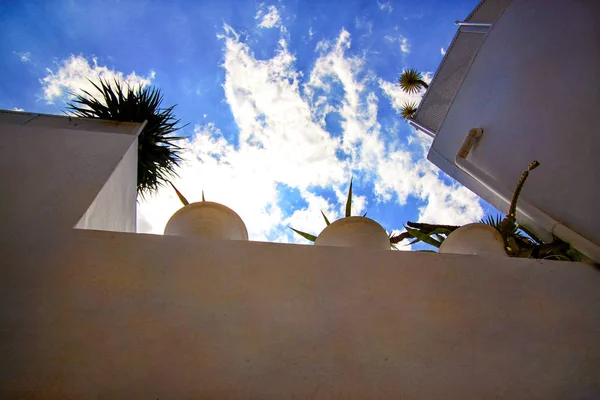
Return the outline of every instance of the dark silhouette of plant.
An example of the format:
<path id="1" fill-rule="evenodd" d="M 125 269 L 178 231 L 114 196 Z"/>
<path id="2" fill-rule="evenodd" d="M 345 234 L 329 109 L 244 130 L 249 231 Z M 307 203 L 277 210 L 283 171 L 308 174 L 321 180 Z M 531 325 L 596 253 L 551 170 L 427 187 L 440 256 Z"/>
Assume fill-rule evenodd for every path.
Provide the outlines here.
<path id="1" fill-rule="evenodd" d="M 412 118 L 416 112 L 417 110 L 417 106 L 416 102 L 405 102 L 402 106 L 401 110 L 401 114 L 402 118 L 407 119 Z"/>
<path id="2" fill-rule="evenodd" d="M 405 92 L 409 94 L 414 94 L 420 91 L 422 88 L 426 89 L 430 86 L 423 80 L 423 77 L 421 73 L 415 69 L 409 69 L 403 71 L 399 80 L 400 88 Z"/>
<path id="3" fill-rule="evenodd" d="M 175 105 L 161 109 L 163 97 L 159 89 L 155 87 L 140 87 L 134 88 L 127 84 L 116 80 L 112 84 L 107 80 L 100 79 L 99 83 L 90 82 L 99 93 L 96 97 L 84 90 L 80 94 L 76 94 L 73 100 L 67 104 L 67 112 L 76 117 L 112 120 L 128 122 L 147 122 L 138 139 L 137 193 L 142 197 L 147 194 L 154 192 L 176 174 L 175 170 L 181 161 L 181 147 L 175 143 L 184 138 L 171 135 L 185 126 L 179 126 L 180 120 L 176 119 L 173 112 Z"/>

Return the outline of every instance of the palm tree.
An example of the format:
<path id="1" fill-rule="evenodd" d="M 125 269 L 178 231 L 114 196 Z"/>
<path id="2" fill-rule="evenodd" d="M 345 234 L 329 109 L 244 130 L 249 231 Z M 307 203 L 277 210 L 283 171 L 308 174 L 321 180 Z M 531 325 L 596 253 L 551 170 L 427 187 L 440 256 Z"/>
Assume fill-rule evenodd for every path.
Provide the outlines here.
<path id="1" fill-rule="evenodd" d="M 400 88 L 405 92 L 409 94 L 414 94 L 418 92 L 423 88 L 427 89 L 429 87 L 427 83 L 423 80 L 422 74 L 415 69 L 409 69 L 403 71 L 399 80 Z"/>
<path id="2" fill-rule="evenodd" d="M 148 122 L 138 137 L 137 193 L 142 197 L 147 194 L 157 191 L 159 187 L 168 182 L 169 178 L 176 174 L 175 169 L 181 161 L 181 148 L 175 142 L 184 138 L 171 135 L 185 126 L 179 126 L 180 120 L 175 118 L 173 111 L 175 105 L 165 108 L 161 108 L 163 97 L 159 89 L 155 87 L 141 87 L 133 88 L 128 84 L 115 80 L 113 84 L 101 79 L 99 83 L 90 82 L 100 95 L 95 97 L 83 89 L 81 94 L 76 94 L 71 102 L 67 103 L 67 112 L 76 117 L 112 120 L 132 122 Z"/>
<path id="3" fill-rule="evenodd" d="M 407 119 L 412 118 L 416 112 L 417 110 L 417 106 L 416 102 L 405 102 L 402 106 L 401 110 L 401 114 L 402 118 Z"/>

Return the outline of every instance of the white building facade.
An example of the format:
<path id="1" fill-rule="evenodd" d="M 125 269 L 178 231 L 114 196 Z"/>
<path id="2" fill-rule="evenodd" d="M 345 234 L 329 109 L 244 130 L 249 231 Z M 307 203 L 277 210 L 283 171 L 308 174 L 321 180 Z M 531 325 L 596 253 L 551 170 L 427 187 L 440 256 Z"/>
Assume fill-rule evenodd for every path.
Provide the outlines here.
<path id="1" fill-rule="evenodd" d="M 600 262 L 600 216 L 598 210 L 600 203 L 600 168 L 598 164 L 600 113 L 600 94 L 598 72 L 600 68 L 600 26 L 597 22 L 600 11 L 600 2 L 592 0 L 575 1 L 485 0 L 463 21 L 459 21 L 459 29 L 411 123 L 435 138 L 427 158 L 451 176 L 500 210 L 507 212 L 510 198 L 522 171 L 534 160 L 540 161 L 540 167 L 533 172 L 521 195 L 517 220 L 547 241 L 554 235 L 571 244 L 596 262 Z M 483 132 L 475 141 L 466 158 L 457 155 L 469 132 L 478 128 Z"/>

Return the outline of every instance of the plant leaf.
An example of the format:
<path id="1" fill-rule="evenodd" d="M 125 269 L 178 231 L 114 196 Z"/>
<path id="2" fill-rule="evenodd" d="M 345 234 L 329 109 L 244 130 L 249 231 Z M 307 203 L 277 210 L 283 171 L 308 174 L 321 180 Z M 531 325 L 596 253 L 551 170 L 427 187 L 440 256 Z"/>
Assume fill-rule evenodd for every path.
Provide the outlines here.
<path id="1" fill-rule="evenodd" d="M 428 233 L 428 236 L 432 237 L 435 236 L 440 243 L 441 244 L 452 231 L 445 228 L 437 228 L 432 231 L 433 232 Z M 441 235 L 445 235 L 445 237 L 443 236 Z"/>
<path id="2" fill-rule="evenodd" d="M 497 216 L 489 215 L 488 215 L 484 218 L 480 220 L 480 223 L 483 223 L 491 226 L 498 230 L 499 230 L 499 226 L 503 218 L 500 214 L 495 215 Z"/>
<path id="3" fill-rule="evenodd" d="M 353 178 L 351 178 L 348 194 L 347 202 L 346 204 L 345 217 L 349 217 L 351 216 L 351 212 L 352 194 L 352 182 Z"/>
<path id="4" fill-rule="evenodd" d="M 418 239 L 423 242 L 435 247 L 438 248 L 441 246 L 441 242 L 440 242 L 426 234 L 423 233 L 417 229 L 406 227 L 404 228 L 414 237 Z"/>
<path id="5" fill-rule="evenodd" d="M 430 235 L 439 234 L 443 234 L 448 235 L 453 232 L 451 230 L 444 228 L 437 228 L 435 229 L 428 234 Z"/>
<path id="6" fill-rule="evenodd" d="M 316 240 L 316 236 L 312 235 L 308 233 L 297 230 L 291 227 L 288 228 L 292 229 L 295 232 L 303 237 L 308 240 L 314 243 Z"/>
<path id="7" fill-rule="evenodd" d="M 205 199 L 204 191 L 202 189 L 202 202 L 203 202 L 207 201 Z"/>
<path id="8" fill-rule="evenodd" d="M 365 212 L 362 216 L 362 217 L 366 217 L 367 216 L 367 212 Z"/>
<path id="9" fill-rule="evenodd" d="M 190 205 L 187 199 L 183 196 L 173 184 L 169 181 L 169 183 L 175 191 L 180 200 L 184 206 Z"/>
<path id="10" fill-rule="evenodd" d="M 330 225 L 330 221 L 327 218 L 323 211 L 321 210 L 322 215 L 325 221 L 327 226 Z"/>

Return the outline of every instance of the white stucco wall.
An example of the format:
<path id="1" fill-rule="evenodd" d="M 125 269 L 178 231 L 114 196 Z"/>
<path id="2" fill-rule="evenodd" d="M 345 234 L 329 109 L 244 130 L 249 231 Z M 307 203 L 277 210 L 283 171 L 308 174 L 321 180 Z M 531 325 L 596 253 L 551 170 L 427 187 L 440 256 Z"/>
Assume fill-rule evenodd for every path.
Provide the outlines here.
<path id="1" fill-rule="evenodd" d="M 4 223 L 24 235 L 23 218 L 33 221 L 52 218 L 54 224 L 62 226 L 135 232 L 137 134 L 141 124 L 92 120 L 14 112 L 0 112 L 0 137 L 4 144 L 0 161 L 0 175 L 7 188 L 2 197 L 2 214 Z"/>
<path id="2" fill-rule="evenodd" d="M 508 208 L 506 203 L 499 201 L 491 194 L 440 159 L 452 160 L 469 129 L 479 126 L 485 130 L 484 135 L 469 159 L 507 188 L 514 188 L 521 173 L 532 160 L 537 159 L 541 164 L 526 184 L 522 197 L 565 225 L 600 245 L 600 230 L 597 217 L 600 194 L 597 183 L 600 179 L 597 151 L 600 147 L 600 136 L 597 132 L 600 121 L 600 96 L 598 72 L 600 68 L 600 27 L 597 22 L 600 11 L 600 3 L 594 0 L 541 2 L 530 0 L 514 0 L 490 30 L 465 79 L 433 143 L 430 159 L 468 187 L 504 211 Z"/>
<path id="3" fill-rule="evenodd" d="M 74 229 L 73 225 L 87 209 L 131 144 L 105 132 L 49 131 L 18 128 L 9 131 L 13 147 L 0 146 L 0 172 L 7 195 L 0 197 L 3 222 L 0 229 L 0 398 L 5 399 L 297 399 L 566 399 L 597 399 L 600 395 L 600 344 L 600 272 L 585 264 L 412 252 L 378 251 L 166 236 Z"/>
<path id="4" fill-rule="evenodd" d="M 136 232 L 137 166 L 138 144 L 135 135 L 133 142 L 119 163 L 90 206 L 77 224 L 75 228 L 128 232 Z"/>
<path id="5" fill-rule="evenodd" d="M 60 246 L 48 250 L 45 245 L 11 259 L 14 263 L 4 270 L 0 284 L 3 338 L 1 342 L 0 397 L 38 399 L 91 398 L 114 399 L 178 398 L 221 399 L 487 399 L 597 399 L 600 395 L 598 334 L 600 330 L 600 272 L 581 264 L 408 252 L 369 252 L 336 248 L 202 239 L 78 230 L 62 233 Z"/>

